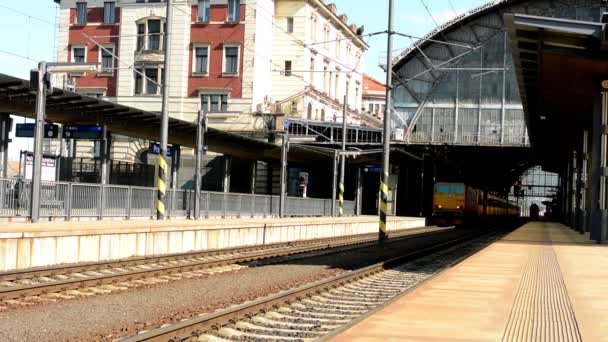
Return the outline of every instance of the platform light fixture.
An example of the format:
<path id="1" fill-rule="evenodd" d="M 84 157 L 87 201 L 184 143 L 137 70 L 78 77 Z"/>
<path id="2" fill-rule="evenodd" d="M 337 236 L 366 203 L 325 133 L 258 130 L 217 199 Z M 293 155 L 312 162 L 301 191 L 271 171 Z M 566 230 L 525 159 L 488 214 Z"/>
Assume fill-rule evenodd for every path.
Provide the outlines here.
<path id="1" fill-rule="evenodd" d="M 32 222 L 38 222 L 40 215 L 40 196 L 41 182 L 42 160 L 42 145 L 44 134 L 44 127 L 46 119 L 46 100 L 47 92 L 53 92 L 50 80 L 50 74 L 55 73 L 63 73 L 94 72 L 100 69 L 100 63 L 48 63 L 42 60 L 38 65 L 38 69 L 31 72 L 30 77 L 30 90 L 37 92 L 36 101 L 36 114 L 34 140 L 34 154 L 30 202 L 30 218 Z"/>
<path id="2" fill-rule="evenodd" d="M 69 73 L 90 72 L 98 72 L 100 67 L 100 63 L 47 63 L 47 73 Z"/>

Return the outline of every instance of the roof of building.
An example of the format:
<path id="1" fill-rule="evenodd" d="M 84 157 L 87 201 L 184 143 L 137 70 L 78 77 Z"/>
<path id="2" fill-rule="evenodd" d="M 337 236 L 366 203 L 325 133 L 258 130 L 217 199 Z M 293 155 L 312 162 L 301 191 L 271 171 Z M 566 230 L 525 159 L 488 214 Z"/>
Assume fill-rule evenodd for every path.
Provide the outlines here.
<path id="1" fill-rule="evenodd" d="M 363 91 L 364 93 L 372 91 L 385 92 L 386 90 L 385 84 L 366 74 L 363 74 Z"/>
<path id="2" fill-rule="evenodd" d="M 462 14 L 437 27 L 400 53 L 398 56 L 393 59 L 394 68 L 397 68 L 408 60 L 414 55 L 413 52 L 417 51 L 419 48 L 422 49 L 434 41 L 445 39 L 441 36 L 446 32 L 451 31 L 479 17 L 502 8 L 511 6 L 517 3 L 529 1 L 532 0 L 492 0 L 487 3 Z"/>

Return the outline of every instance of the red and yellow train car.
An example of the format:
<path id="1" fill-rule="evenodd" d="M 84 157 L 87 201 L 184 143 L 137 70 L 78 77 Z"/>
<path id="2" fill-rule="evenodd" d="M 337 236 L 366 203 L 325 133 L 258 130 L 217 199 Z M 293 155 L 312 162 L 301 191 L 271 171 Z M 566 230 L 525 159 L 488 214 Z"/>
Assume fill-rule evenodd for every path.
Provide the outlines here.
<path id="1" fill-rule="evenodd" d="M 520 213 L 518 206 L 509 200 L 492 194 L 488 194 L 484 201 L 484 192 L 462 183 L 454 182 L 437 182 L 434 187 L 433 202 L 432 222 L 436 224 L 445 224 L 456 225 L 482 218 L 519 217 Z"/>

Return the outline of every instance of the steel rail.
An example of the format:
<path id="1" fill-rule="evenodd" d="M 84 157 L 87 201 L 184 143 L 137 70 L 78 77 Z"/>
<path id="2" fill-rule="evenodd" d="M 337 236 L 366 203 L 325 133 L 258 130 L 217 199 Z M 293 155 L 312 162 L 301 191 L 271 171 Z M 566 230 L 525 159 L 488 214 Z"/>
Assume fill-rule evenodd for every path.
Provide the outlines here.
<path id="1" fill-rule="evenodd" d="M 448 241 L 413 251 L 401 256 L 397 257 L 369 266 L 319 281 L 288 291 L 229 308 L 180 322 L 156 329 L 143 332 L 137 335 L 118 340 L 122 342 L 159 341 L 169 341 L 174 342 L 187 340 L 192 337 L 197 337 L 209 331 L 217 329 L 242 319 L 246 319 L 256 315 L 299 300 L 373 275 L 398 265 L 457 245 L 470 240 L 475 237 L 479 237 L 479 232 L 464 234 Z M 466 255 L 471 255 L 478 250 Z"/>
<path id="2" fill-rule="evenodd" d="M 13 280 L 33 279 L 44 277 L 94 271 L 95 272 L 135 266 L 148 265 L 176 261 L 192 261 L 192 262 L 162 266 L 154 266 L 149 269 L 140 269 L 117 273 L 88 276 L 84 278 L 73 278 L 62 280 L 41 282 L 30 284 L 0 287 L 0 300 L 13 299 L 88 287 L 117 283 L 123 281 L 129 281 L 177 273 L 248 262 L 270 259 L 326 250 L 330 253 L 337 249 L 345 247 L 349 249 L 359 248 L 375 242 L 375 234 L 360 234 L 328 239 L 305 240 L 300 243 L 279 243 L 270 245 L 237 247 L 232 249 L 221 249 L 203 252 L 155 257 L 147 257 L 134 260 L 127 260 L 60 267 L 56 267 L 40 270 L 27 271 L 4 274 L 4 279 L 13 276 Z M 450 230 L 440 228 L 429 231 L 421 229 L 407 229 L 394 232 L 391 238 L 392 243 L 405 239 L 421 238 L 433 234 Z M 211 260 L 200 260 L 207 257 L 226 256 L 226 258 Z M 236 253 L 252 252 L 250 254 L 230 256 Z"/>

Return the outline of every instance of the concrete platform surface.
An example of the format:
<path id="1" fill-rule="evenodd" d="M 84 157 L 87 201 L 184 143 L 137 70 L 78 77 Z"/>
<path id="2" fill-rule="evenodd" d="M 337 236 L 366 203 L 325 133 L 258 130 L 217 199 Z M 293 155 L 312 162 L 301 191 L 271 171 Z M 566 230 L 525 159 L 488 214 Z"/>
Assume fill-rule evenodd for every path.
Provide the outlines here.
<path id="1" fill-rule="evenodd" d="M 338 341 L 608 341 L 608 246 L 592 244 L 585 235 L 581 235 L 565 226 L 557 223 L 533 222 L 527 224 L 398 299 L 332 339 Z"/>
<path id="2" fill-rule="evenodd" d="M 378 216 L 373 216 L 349 217 L 269 218 L 178 220 L 157 221 L 153 220 L 118 221 L 58 221 L 35 223 L 8 223 L 0 224 L 0 271 L 5 271 L 66 263 L 92 262 L 142 256 L 151 256 L 226 248 L 351 235 L 378 232 Z M 395 217 L 388 219 L 388 230 L 396 230 L 414 228 L 425 226 L 425 218 Z"/>

